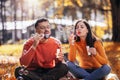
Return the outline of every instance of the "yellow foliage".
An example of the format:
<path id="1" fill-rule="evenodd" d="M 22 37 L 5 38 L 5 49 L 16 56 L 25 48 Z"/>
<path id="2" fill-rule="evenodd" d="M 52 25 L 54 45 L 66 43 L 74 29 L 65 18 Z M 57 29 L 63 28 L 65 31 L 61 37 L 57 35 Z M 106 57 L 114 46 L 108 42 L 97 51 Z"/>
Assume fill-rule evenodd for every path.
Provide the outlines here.
<path id="1" fill-rule="evenodd" d="M 5 55 L 18 56 L 21 54 L 23 46 L 22 44 L 17 44 L 9 45 L 11 44 L 7 45 L 1 45 L 0 48 L 0 54 Z"/>
<path id="2" fill-rule="evenodd" d="M 62 47 L 63 53 L 68 53 L 69 51 L 69 44 L 62 44 Z"/>
<path id="3" fill-rule="evenodd" d="M 55 7 L 61 7 L 63 4 L 62 5 L 63 1 L 61 0 L 55 0 Z"/>
<path id="4" fill-rule="evenodd" d="M 83 5 L 81 1 L 82 0 L 77 0 L 77 4 L 78 3 L 81 8 Z"/>
<path id="5" fill-rule="evenodd" d="M 96 31 L 96 35 L 100 38 L 102 38 L 104 34 L 104 29 L 103 31 L 101 27 L 97 27 Z"/>
<path id="6" fill-rule="evenodd" d="M 69 0 L 64 0 L 64 6 L 73 6 L 73 3 Z"/>
<path id="7" fill-rule="evenodd" d="M 120 68 L 120 54 L 119 56 L 120 50 L 120 43 L 108 42 L 103 42 L 103 46 L 105 47 L 106 53 L 109 59 L 110 64 L 112 69 L 114 73 L 118 75 L 119 79 L 120 78 L 120 74 L 119 76 L 120 72 L 119 70 Z M 0 48 L 0 56 L 1 54 L 10 55 L 14 55 L 12 56 L 16 55 L 20 55 L 22 50 L 23 46 L 22 44 L 14 44 L 12 45 L 1 45 Z M 16 66 L 18 66 L 18 64 L 16 63 L 12 63 L 11 57 L 9 61 L 10 61 L 9 66 L 7 65 L 9 64 L 1 65 L 0 70 L 0 75 L 6 73 L 6 72 L 4 72 L 3 68 L 7 70 L 7 72 L 10 72 L 8 73 L 12 75 L 10 77 L 7 77 L 7 75 L 4 75 L 4 80 L 15 80 L 15 77 L 13 76 L 14 74 L 13 73 Z M 65 53 L 69 52 L 69 44 L 62 44 L 62 48 L 64 53 Z M 13 60 L 17 61 L 14 59 L 13 59 Z M 0 58 L 3 59 L 5 58 Z M 4 67 L 5 66 L 7 67 Z"/>

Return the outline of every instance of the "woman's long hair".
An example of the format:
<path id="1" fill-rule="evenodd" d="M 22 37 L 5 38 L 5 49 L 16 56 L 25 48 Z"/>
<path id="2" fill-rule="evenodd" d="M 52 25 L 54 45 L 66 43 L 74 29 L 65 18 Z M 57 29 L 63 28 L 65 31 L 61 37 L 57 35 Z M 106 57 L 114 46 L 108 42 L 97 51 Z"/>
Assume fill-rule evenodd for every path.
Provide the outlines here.
<path id="1" fill-rule="evenodd" d="M 94 43 L 96 40 L 96 38 L 91 34 L 93 34 L 90 27 L 89 23 L 85 20 L 78 20 L 75 25 L 75 26 L 74 34 L 76 34 L 76 29 L 77 25 L 79 22 L 83 22 L 86 26 L 88 30 L 87 36 L 86 39 L 87 46 L 94 47 Z M 75 38 L 76 42 L 78 42 L 80 41 L 80 37 L 76 35 L 76 39 Z"/>

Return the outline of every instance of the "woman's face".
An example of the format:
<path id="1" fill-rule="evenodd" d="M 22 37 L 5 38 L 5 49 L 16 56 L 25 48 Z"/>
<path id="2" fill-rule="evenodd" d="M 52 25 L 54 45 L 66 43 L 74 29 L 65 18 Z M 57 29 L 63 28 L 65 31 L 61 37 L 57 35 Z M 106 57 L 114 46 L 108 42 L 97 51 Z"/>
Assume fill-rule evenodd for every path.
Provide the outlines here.
<path id="1" fill-rule="evenodd" d="M 77 26 L 76 27 L 76 35 L 82 38 L 82 37 L 86 37 L 88 32 L 88 30 L 86 26 L 83 22 L 78 22 Z"/>

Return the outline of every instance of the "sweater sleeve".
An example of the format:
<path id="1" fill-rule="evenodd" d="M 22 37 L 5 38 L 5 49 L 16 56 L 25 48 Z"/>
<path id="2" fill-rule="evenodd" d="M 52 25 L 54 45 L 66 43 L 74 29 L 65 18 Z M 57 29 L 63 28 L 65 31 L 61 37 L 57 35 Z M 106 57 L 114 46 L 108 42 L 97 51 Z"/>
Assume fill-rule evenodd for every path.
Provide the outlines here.
<path id="1" fill-rule="evenodd" d="M 68 56 L 69 61 L 73 61 L 71 62 L 75 61 L 76 57 L 76 49 L 75 45 L 70 45 L 70 50 Z"/>
<path id="2" fill-rule="evenodd" d="M 32 41 L 27 41 L 24 45 L 22 53 L 22 56 L 20 58 L 20 63 L 21 65 L 28 66 L 31 62 L 35 54 L 35 51 L 32 47 Z"/>
<path id="3" fill-rule="evenodd" d="M 108 62 L 107 56 L 105 52 L 105 50 L 101 42 L 102 41 L 96 41 L 95 44 L 95 46 L 97 53 L 95 56 L 96 60 L 101 64 L 107 64 Z"/>

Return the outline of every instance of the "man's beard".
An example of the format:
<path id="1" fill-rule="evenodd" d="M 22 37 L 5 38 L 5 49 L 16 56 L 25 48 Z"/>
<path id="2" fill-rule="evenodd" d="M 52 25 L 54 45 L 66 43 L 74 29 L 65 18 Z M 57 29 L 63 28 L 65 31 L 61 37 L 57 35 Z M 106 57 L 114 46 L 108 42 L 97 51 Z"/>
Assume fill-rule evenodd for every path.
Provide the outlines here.
<path id="1" fill-rule="evenodd" d="M 44 38 L 47 39 L 50 37 L 50 34 L 44 34 Z"/>

